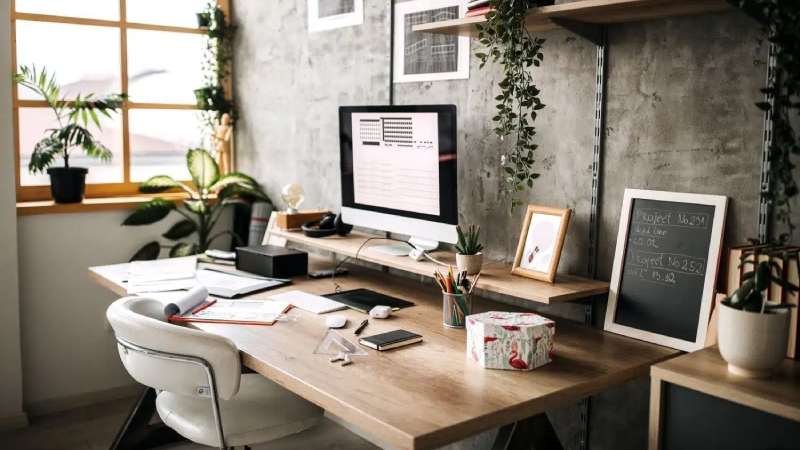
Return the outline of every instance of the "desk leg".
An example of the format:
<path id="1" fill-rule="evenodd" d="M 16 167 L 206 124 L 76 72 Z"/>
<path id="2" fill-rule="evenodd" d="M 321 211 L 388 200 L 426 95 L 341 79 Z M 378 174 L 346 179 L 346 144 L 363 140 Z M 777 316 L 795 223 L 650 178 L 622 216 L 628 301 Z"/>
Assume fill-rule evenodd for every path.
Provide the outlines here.
<path id="1" fill-rule="evenodd" d="M 110 447 L 110 450 L 149 449 L 172 443 L 182 442 L 186 440 L 173 430 L 163 424 L 151 425 L 150 422 L 156 412 L 155 402 L 157 393 L 151 388 L 146 388 L 136 402 Z"/>
<path id="2" fill-rule="evenodd" d="M 563 446 L 558 437 L 550 421 L 545 413 L 542 413 L 524 420 L 507 425 L 500 429 L 493 445 L 492 450 L 563 450 Z"/>

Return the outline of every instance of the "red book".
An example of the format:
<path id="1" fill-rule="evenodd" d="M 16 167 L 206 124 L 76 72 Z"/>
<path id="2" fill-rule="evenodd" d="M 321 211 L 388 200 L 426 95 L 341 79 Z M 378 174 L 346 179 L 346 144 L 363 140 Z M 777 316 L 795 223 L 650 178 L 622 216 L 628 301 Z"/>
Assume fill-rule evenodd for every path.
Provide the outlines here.
<path id="1" fill-rule="evenodd" d="M 465 16 L 466 17 L 482 16 L 492 10 L 492 7 L 487 5 L 488 6 L 483 6 L 468 10 Z"/>

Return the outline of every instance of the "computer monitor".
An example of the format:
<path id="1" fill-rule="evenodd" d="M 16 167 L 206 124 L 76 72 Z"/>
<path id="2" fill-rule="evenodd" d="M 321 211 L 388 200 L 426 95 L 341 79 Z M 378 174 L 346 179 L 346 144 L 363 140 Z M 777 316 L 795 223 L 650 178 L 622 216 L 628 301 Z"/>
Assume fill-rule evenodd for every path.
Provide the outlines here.
<path id="1" fill-rule="evenodd" d="M 440 242 L 457 243 L 456 226 L 458 222 L 456 105 L 422 105 L 418 106 L 346 106 L 339 109 L 342 195 L 342 217 L 344 222 L 358 226 L 410 236 L 413 245 L 426 250 L 435 249 Z M 397 255 L 404 251 L 395 247 Z"/>

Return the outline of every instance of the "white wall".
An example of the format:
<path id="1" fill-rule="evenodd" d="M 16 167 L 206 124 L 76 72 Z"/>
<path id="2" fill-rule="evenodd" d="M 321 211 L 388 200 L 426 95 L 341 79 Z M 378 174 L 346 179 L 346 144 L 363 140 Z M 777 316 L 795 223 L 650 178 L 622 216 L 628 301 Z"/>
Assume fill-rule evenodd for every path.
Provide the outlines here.
<path id="1" fill-rule="evenodd" d="M 8 2 L 3 1 L 0 10 L 0 285 L 2 289 L 0 296 L 0 430 L 24 425 L 27 421 L 22 408 L 22 369 L 20 357 L 20 333 L 18 275 L 17 268 L 17 231 L 15 197 L 14 158 L 13 160 L 12 119 L 11 92 L 10 20 Z"/>
<path id="2" fill-rule="evenodd" d="M 138 227 L 121 227 L 121 223 L 130 211 L 112 211 L 91 213 L 34 215 L 19 217 L 20 284 L 22 339 L 24 378 L 24 400 L 28 413 L 33 415 L 65 409 L 100 400 L 129 395 L 136 389 L 121 365 L 114 344 L 113 335 L 105 320 L 105 309 L 117 296 L 93 283 L 88 276 L 87 267 L 124 262 L 144 243 L 157 239 L 179 217 L 174 214 L 158 224 Z M 227 239 L 219 239 L 220 245 L 228 245 Z"/>

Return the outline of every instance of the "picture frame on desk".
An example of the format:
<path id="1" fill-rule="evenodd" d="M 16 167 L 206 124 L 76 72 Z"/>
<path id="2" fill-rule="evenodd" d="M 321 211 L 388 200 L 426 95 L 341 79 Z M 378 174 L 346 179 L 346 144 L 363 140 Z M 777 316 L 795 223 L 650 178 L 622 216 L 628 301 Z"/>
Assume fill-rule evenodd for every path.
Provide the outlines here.
<path id="1" fill-rule="evenodd" d="M 572 212 L 569 208 L 562 209 L 536 205 L 529 205 L 525 214 L 515 257 L 511 272 L 516 275 L 554 283 L 558 266 Z"/>

